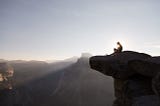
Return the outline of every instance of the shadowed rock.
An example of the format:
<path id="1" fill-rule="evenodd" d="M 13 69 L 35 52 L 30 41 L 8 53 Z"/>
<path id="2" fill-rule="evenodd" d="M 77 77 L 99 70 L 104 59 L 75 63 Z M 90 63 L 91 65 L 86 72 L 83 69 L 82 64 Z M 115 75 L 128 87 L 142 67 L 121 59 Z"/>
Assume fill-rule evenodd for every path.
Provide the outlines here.
<path id="1" fill-rule="evenodd" d="M 160 70 L 160 64 L 159 66 L 160 61 L 159 57 L 151 57 L 151 56 L 147 54 L 129 51 L 123 51 L 125 52 L 110 54 L 112 55 L 100 56 L 95 56 L 90 58 L 90 67 L 106 75 L 111 76 L 114 78 L 114 83 L 115 95 L 116 99 L 113 104 L 113 106 L 160 106 L 158 94 L 160 94 L 160 83 L 159 85 L 160 79 L 160 74 L 158 74 Z"/>
<path id="2" fill-rule="evenodd" d="M 156 94 L 160 96 L 160 57 L 151 57 L 153 58 L 149 58 L 144 60 L 134 60 L 129 62 L 129 66 L 135 71 L 140 74 L 144 76 L 147 76 L 152 78 L 152 88 Z"/>
<path id="3" fill-rule="evenodd" d="M 134 74 L 135 74 L 135 72 L 129 69 L 128 64 L 129 61 L 134 60 L 143 60 L 151 57 L 152 56 L 142 53 L 135 52 L 129 51 L 125 51 L 120 53 L 104 56 L 95 56 L 90 58 L 90 64 L 91 68 L 103 73 L 106 75 L 113 76 L 115 78 L 121 79 L 125 79 Z"/>
<path id="4" fill-rule="evenodd" d="M 151 57 L 153 58 L 148 58 L 144 60 L 134 60 L 129 62 L 129 66 L 135 71 L 140 74 L 144 75 L 145 76 L 152 77 L 156 76 L 159 71 L 160 73 L 160 57 Z"/>

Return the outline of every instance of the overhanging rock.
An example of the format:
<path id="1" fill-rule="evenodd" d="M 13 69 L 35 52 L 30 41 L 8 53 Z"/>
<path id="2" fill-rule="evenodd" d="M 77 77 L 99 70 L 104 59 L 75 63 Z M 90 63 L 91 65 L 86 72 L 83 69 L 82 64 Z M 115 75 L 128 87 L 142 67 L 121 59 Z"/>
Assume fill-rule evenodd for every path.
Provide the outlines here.
<path id="1" fill-rule="evenodd" d="M 106 75 L 111 76 L 114 78 L 114 82 L 115 94 L 116 99 L 113 104 L 113 106 L 160 106 L 159 99 L 159 97 L 160 87 L 158 86 L 160 81 L 160 57 L 153 57 L 147 54 L 135 52 L 133 51 L 124 51 L 124 52 L 103 56 L 94 56 L 90 58 L 90 66 L 91 68 L 100 72 Z M 141 103 L 143 102 L 141 101 L 146 101 L 144 100 L 149 100 L 146 102 Z"/>

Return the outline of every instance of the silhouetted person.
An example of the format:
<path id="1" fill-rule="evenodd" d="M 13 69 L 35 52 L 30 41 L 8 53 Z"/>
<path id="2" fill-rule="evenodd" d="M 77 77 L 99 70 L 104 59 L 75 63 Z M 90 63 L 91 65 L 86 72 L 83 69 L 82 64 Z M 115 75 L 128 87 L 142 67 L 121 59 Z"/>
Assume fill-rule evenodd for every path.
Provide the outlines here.
<path id="1" fill-rule="evenodd" d="M 114 53 L 118 53 L 122 52 L 123 47 L 122 46 L 119 41 L 118 43 L 117 41 L 117 48 L 114 48 Z"/>

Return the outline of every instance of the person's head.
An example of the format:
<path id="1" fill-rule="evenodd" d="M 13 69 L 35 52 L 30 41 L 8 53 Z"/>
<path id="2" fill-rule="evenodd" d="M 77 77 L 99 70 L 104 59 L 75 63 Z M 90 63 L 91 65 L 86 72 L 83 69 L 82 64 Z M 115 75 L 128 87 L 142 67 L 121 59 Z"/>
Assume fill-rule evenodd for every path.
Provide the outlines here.
<path id="1" fill-rule="evenodd" d="M 117 42 L 118 45 L 120 45 L 120 42 Z"/>

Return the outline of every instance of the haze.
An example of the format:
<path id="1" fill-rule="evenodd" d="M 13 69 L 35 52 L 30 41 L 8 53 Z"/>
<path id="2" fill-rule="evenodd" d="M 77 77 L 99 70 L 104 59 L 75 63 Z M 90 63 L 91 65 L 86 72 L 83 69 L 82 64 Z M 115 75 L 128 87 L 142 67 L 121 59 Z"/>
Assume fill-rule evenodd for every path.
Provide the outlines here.
<path id="1" fill-rule="evenodd" d="M 74 56 L 79 56 L 83 52 L 88 52 L 94 55 L 105 54 L 109 54 L 113 52 L 113 48 L 116 47 L 116 42 L 120 41 L 124 47 L 124 50 L 131 50 L 143 52 L 148 53 L 152 55 L 158 55 L 160 52 L 160 45 L 159 41 L 160 37 L 160 19 L 160 1 L 158 0 L 0 0 L 0 47 L 1 49 L 0 58 L 7 59 L 22 59 L 31 60 L 35 59 L 39 60 L 62 59 Z"/>

